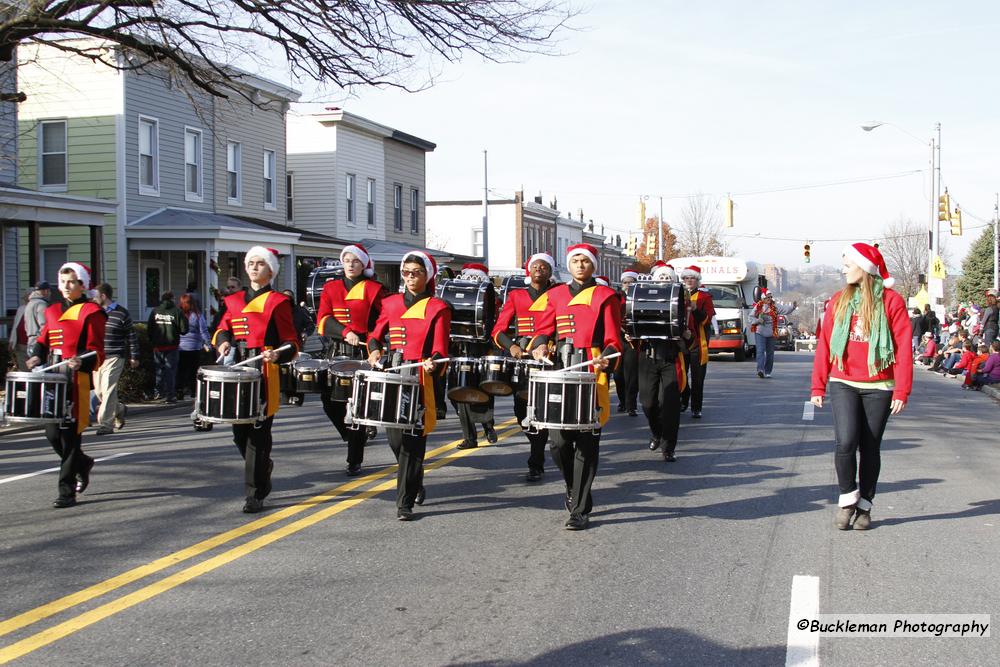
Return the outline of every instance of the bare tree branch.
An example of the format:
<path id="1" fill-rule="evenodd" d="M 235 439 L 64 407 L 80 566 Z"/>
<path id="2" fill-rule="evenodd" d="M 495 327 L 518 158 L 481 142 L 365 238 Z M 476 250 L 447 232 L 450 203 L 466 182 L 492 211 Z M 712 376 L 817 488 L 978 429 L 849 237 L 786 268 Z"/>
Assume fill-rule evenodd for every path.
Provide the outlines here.
<path id="1" fill-rule="evenodd" d="M 883 255 L 890 273 L 896 281 L 894 289 L 905 297 L 914 296 L 920 288 L 919 276 L 927 273 L 929 262 L 928 235 L 926 225 L 905 217 L 900 217 L 886 225 L 879 243 L 879 249 Z"/>
<path id="2" fill-rule="evenodd" d="M 730 256 L 734 253 L 722 234 L 723 227 L 717 200 L 708 195 L 700 194 L 689 198 L 681 213 L 680 222 L 674 229 L 677 239 L 677 250 L 680 256 L 701 256 L 705 255 Z"/>

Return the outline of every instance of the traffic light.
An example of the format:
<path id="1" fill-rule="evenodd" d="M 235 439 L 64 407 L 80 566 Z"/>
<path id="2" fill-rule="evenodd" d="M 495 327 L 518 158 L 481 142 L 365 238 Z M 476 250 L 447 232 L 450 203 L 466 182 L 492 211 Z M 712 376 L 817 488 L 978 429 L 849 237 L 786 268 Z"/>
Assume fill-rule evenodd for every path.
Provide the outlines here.
<path id="1" fill-rule="evenodd" d="M 951 235 L 956 236 L 962 236 L 962 221 L 960 208 L 956 206 L 953 213 L 950 218 L 951 230 Z"/>
<path id="2" fill-rule="evenodd" d="M 652 256 L 656 253 L 656 242 L 657 240 L 655 234 L 647 234 L 646 247 L 646 254 Z"/>
<path id="3" fill-rule="evenodd" d="M 950 221 L 951 217 L 950 206 L 950 197 L 946 188 L 944 195 L 939 196 L 938 215 L 938 221 Z"/>
<path id="4" fill-rule="evenodd" d="M 878 249 L 879 247 L 879 242 L 874 240 L 872 244 L 875 249 Z"/>
<path id="5" fill-rule="evenodd" d="M 725 228 L 732 228 L 734 225 L 734 204 L 732 199 L 727 197 L 725 205 Z"/>
<path id="6" fill-rule="evenodd" d="M 638 237 L 630 234 L 628 241 L 626 245 L 626 250 L 628 255 L 634 257 L 636 254 L 638 246 Z"/>
<path id="7" fill-rule="evenodd" d="M 805 243 L 804 248 L 804 263 L 811 263 L 811 258 L 810 245 Z"/>

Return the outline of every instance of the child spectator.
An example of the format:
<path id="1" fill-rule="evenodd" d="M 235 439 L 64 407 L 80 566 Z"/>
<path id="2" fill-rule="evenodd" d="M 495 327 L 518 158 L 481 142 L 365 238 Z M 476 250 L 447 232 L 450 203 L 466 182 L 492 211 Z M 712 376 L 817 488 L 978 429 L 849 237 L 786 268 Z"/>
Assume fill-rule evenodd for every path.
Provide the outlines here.
<path id="1" fill-rule="evenodd" d="M 977 348 L 977 354 L 966 373 L 966 377 L 961 388 L 966 389 L 971 388 L 973 379 L 983 364 L 989 357 L 989 346 L 980 342 Z"/>
<path id="2" fill-rule="evenodd" d="M 928 370 L 944 373 L 947 368 L 943 368 L 946 361 L 949 361 L 949 367 L 958 361 L 962 349 L 957 335 L 954 335 L 949 338 L 947 345 L 934 356 L 934 360 L 931 366 Z M 934 339 L 932 333 L 932 340 Z"/>
<path id="3" fill-rule="evenodd" d="M 938 352 L 938 348 L 936 343 L 929 332 L 923 333 L 923 343 L 918 348 L 919 353 L 916 360 L 925 365 L 929 366 L 933 363 Z"/>
<path id="4" fill-rule="evenodd" d="M 988 358 L 984 363 L 980 372 L 975 375 L 972 380 L 972 387 L 977 390 L 986 385 L 1000 383 L 1000 339 L 993 341 L 990 346 L 990 354 Z"/>
<path id="5" fill-rule="evenodd" d="M 972 341 L 966 341 L 963 345 L 963 349 L 958 362 L 944 372 L 949 377 L 957 377 L 968 369 L 975 357 L 974 347 Z"/>

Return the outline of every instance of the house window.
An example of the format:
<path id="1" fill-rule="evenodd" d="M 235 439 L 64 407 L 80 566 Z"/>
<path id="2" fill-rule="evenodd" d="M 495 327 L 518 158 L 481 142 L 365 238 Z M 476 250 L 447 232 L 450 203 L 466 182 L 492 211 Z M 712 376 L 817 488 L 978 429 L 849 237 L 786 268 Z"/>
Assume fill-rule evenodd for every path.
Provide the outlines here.
<path id="1" fill-rule="evenodd" d="M 241 144 L 236 142 L 228 142 L 227 147 L 227 183 L 228 203 L 239 205 L 241 201 L 242 190 L 241 177 Z"/>
<path id="2" fill-rule="evenodd" d="M 68 250 L 66 246 L 43 246 L 41 249 L 41 257 L 40 276 L 54 286 L 58 286 L 58 272 L 62 265 L 68 261 Z"/>
<path id="3" fill-rule="evenodd" d="M 480 229 L 473 229 L 472 248 L 472 255 L 480 258 L 483 254 L 483 231 Z"/>
<path id="4" fill-rule="evenodd" d="M 274 151 L 270 150 L 264 150 L 263 163 L 263 203 L 265 209 L 273 210 L 276 209 L 276 183 L 275 179 L 276 167 L 276 155 Z"/>
<path id="5" fill-rule="evenodd" d="M 355 184 L 356 178 L 354 174 L 346 174 L 346 192 L 347 214 L 347 223 L 353 225 L 355 222 Z"/>
<path id="6" fill-rule="evenodd" d="M 414 188 L 410 190 L 410 230 L 411 234 L 417 234 L 419 230 L 418 210 L 419 190 Z"/>
<path id="7" fill-rule="evenodd" d="M 189 201 L 202 201 L 203 197 L 202 190 L 202 163 L 203 159 L 202 152 L 202 131 L 185 127 L 184 141 L 185 161 L 185 199 Z"/>
<path id="8" fill-rule="evenodd" d="M 159 195 L 158 150 L 158 120 L 150 118 L 140 117 L 139 122 L 138 141 L 139 163 L 139 194 Z"/>
<path id="9" fill-rule="evenodd" d="M 294 183 L 293 172 L 286 172 L 286 220 L 290 222 L 294 220 L 293 207 L 293 187 Z"/>
<path id="10" fill-rule="evenodd" d="M 367 225 L 370 227 L 375 227 L 375 203 L 376 183 L 375 179 L 368 178 L 367 181 L 367 212 Z"/>
<path id="11" fill-rule="evenodd" d="M 39 142 L 41 167 L 40 172 L 40 187 L 44 189 L 65 189 L 67 184 L 67 125 L 66 120 L 41 122 Z"/>
<path id="12" fill-rule="evenodd" d="M 398 185 L 394 185 L 394 230 L 398 232 L 403 232 L 402 198 L 403 190 L 402 186 L 397 184 Z"/>

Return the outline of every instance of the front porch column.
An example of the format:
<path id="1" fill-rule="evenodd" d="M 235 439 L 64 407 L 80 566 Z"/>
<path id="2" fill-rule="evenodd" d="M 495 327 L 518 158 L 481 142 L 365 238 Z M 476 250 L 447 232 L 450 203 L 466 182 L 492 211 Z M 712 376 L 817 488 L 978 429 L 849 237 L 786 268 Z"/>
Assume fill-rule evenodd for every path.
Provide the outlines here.
<path id="1" fill-rule="evenodd" d="M 31 221 L 28 225 L 28 277 L 29 285 L 33 287 L 39 282 L 40 252 L 40 223 Z"/>
<path id="2" fill-rule="evenodd" d="M 103 266 L 103 225 L 98 226 L 90 226 L 90 258 L 91 278 L 92 284 L 96 287 L 102 280 Z"/>
<path id="3" fill-rule="evenodd" d="M 218 290 L 219 284 L 218 273 L 213 267 L 218 267 L 219 254 L 210 241 L 205 247 L 205 255 L 206 259 L 205 266 L 206 285 L 205 306 L 207 319 L 211 322 L 213 320 L 215 312 L 218 312 Z"/>

